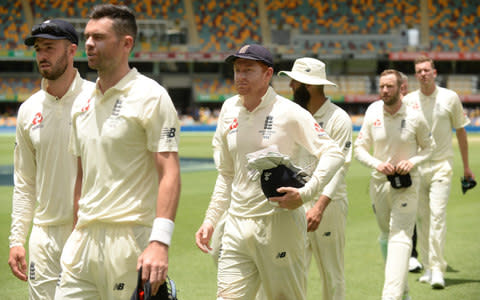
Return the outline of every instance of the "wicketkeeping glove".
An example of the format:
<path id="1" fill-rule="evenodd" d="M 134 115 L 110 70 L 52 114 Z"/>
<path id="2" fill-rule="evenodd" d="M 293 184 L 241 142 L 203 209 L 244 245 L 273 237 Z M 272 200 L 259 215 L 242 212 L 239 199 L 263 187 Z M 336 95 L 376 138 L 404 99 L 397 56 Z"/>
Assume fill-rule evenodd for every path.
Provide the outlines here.
<path id="1" fill-rule="evenodd" d="M 178 300 L 176 287 L 174 281 L 167 276 L 165 283 L 161 285 L 156 295 L 154 296 L 151 295 L 151 286 L 149 281 L 142 285 L 142 269 L 141 267 L 138 273 L 137 286 L 130 300 Z"/>
<path id="2" fill-rule="evenodd" d="M 472 178 L 468 178 L 462 177 L 461 179 L 462 191 L 464 195 L 469 189 L 470 189 L 474 188 L 476 185 L 476 181 Z"/>

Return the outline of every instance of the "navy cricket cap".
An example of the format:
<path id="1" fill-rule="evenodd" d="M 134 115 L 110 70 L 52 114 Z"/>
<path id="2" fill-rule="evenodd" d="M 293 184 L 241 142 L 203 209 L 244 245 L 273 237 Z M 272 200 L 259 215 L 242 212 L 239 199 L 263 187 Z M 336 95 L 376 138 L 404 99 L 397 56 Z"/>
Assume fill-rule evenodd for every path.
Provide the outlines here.
<path id="1" fill-rule="evenodd" d="M 260 45 L 254 44 L 249 44 L 251 45 L 246 45 L 242 47 L 234 54 L 227 57 L 225 61 L 228 63 L 234 63 L 235 59 L 240 58 L 254 60 L 259 61 L 265 64 L 270 67 L 273 67 L 273 59 L 272 55 L 269 50 Z"/>
<path id="2" fill-rule="evenodd" d="M 274 197 L 282 196 L 286 193 L 280 193 L 276 190 L 281 187 L 294 187 L 299 188 L 304 186 L 305 182 L 301 177 L 296 175 L 294 171 L 284 165 L 279 165 L 273 168 L 264 170 L 261 175 L 261 187 L 263 192 L 267 198 Z"/>
<path id="3" fill-rule="evenodd" d="M 66 21 L 58 19 L 52 19 L 36 25 L 34 25 L 31 31 L 31 35 L 26 38 L 24 42 L 26 46 L 33 46 L 36 38 L 41 38 L 57 40 L 62 39 L 66 39 L 74 44 L 78 45 L 79 38 L 77 33 L 73 25 Z"/>

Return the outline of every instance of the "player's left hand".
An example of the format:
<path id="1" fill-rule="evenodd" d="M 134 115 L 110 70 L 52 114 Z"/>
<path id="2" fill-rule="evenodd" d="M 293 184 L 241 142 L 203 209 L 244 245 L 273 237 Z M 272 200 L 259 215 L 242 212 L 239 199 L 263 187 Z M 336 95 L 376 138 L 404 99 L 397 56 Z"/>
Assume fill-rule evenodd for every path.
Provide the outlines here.
<path id="1" fill-rule="evenodd" d="M 407 160 L 401 160 L 395 167 L 395 172 L 401 175 L 405 175 L 409 173 L 413 167 L 413 163 Z"/>
<path id="2" fill-rule="evenodd" d="M 167 276 L 168 268 L 168 246 L 162 243 L 156 241 L 152 241 L 143 252 L 139 257 L 137 263 L 137 272 L 142 266 L 142 279 L 145 283 L 147 280 L 150 282 L 152 289 L 152 295 L 156 295 L 160 286 L 165 282 Z"/>
<path id="3" fill-rule="evenodd" d="M 297 188 L 291 187 L 281 187 L 277 189 L 277 192 L 281 193 L 285 193 L 285 195 L 278 197 L 273 197 L 269 198 L 269 201 L 276 202 L 278 203 L 279 207 L 288 209 L 292 210 L 297 208 L 304 204 L 302 200 L 299 192 Z"/>

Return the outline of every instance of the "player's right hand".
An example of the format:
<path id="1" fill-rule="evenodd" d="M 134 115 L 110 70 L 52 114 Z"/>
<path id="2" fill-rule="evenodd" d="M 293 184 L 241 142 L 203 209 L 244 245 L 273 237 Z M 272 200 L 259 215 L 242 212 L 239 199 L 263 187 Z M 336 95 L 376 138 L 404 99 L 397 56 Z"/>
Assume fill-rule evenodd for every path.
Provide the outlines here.
<path id="1" fill-rule="evenodd" d="M 21 280 L 26 281 L 27 281 L 27 267 L 26 258 L 25 260 L 26 255 L 25 248 L 22 246 L 17 246 L 10 248 L 10 251 L 8 263 L 14 275 Z"/>
<path id="2" fill-rule="evenodd" d="M 214 229 L 212 225 L 208 223 L 203 223 L 195 235 L 196 243 L 197 247 L 203 252 L 205 253 L 209 253 L 212 249 L 209 245 L 210 240 L 213 234 Z"/>

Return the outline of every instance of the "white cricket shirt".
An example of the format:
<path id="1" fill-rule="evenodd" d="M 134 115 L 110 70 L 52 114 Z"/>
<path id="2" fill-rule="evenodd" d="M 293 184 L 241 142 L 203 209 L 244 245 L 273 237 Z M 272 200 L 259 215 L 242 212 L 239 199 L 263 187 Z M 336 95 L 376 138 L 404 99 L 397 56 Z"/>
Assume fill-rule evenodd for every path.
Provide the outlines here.
<path id="1" fill-rule="evenodd" d="M 313 116 L 320 126 L 325 130 L 329 137 L 335 141 L 345 157 L 345 163 L 336 173 L 320 194 L 327 196 L 333 201 L 344 201 L 347 205 L 347 192 L 345 179 L 346 173 L 350 164 L 352 155 L 352 121 L 348 114 L 342 109 L 333 103 L 332 103 L 328 97 L 325 103 L 315 112 Z M 301 165 L 306 167 L 309 174 L 312 170 L 308 170 L 308 169 L 316 166 L 318 159 L 305 151 L 305 156 L 302 160 Z"/>
<path id="2" fill-rule="evenodd" d="M 226 100 L 222 107 L 213 141 L 215 163 L 219 174 L 205 220 L 214 226 L 226 209 L 233 215 L 244 217 L 264 216 L 273 213 L 280 208 L 271 205 L 264 195 L 261 188 L 260 179 L 253 181 L 248 177 L 247 161 L 246 154 L 260 150 L 272 145 L 276 145 L 281 153 L 290 157 L 293 163 L 298 164 L 302 148 L 321 160 L 309 182 L 299 190 L 303 201 L 309 201 L 325 186 L 336 171 L 344 163 L 344 158 L 340 150 L 313 118 L 310 113 L 291 101 L 276 94 L 272 87 L 269 87 L 260 104 L 250 113 L 243 105 L 243 97 L 237 95 Z"/>
<path id="3" fill-rule="evenodd" d="M 14 185 L 10 247 L 24 244 L 33 218 L 33 224 L 45 226 L 50 225 L 63 225 L 73 222 L 73 192 L 77 169 L 76 158 L 68 152 L 72 106 L 74 102 L 89 98 L 94 89 L 94 83 L 82 79 L 77 71 L 75 78 L 64 96 L 59 99 L 49 94 L 46 90 L 46 79 L 42 80 L 41 89 L 25 101 L 20 107 L 17 118 L 16 137 L 16 145 L 14 153 Z"/>
<path id="4" fill-rule="evenodd" d="M 155 216 L 158 185 L 158 176 L 152 152 L 178 152 L 179 124 L 176 110 L 166 90 L 155 81 L 139 73 L 133 68 L 118 83 L 103 94 L 97 85 L 93 97 L 75 110 L 72 119 L 72 127 L 71 152 L 82 159 L 83 176 L 82 193 L 79 203 L 78 221 L 77 226 L 81 227 L 93 221 L 111 223 L 131 223 L 151 226 Z"/>
<path id="5" fill-rule="evenodd" d="M 402 103 L 401 107 L 393 116 L 384 110 L 384 104 L 382 100 L 378 100 L 369 105 L 366 112 L 362 126 L 354 145 L 354 155 L 361 163 L 373 169 L 372 176 L 377 179 L 383 179 L 387 180 L 386 176 L 376 170 L 377 166 L 383 162 L 388 162 L 394 165 L 403 160 L 409 160 L 415 167 L 430 157 L 434 146 L 429 127 L 423 117 L 418 111 L 411 108 Z M 373 147 L 373 154 L 369 153 Z M 412 172 L 416 172 L 414 168 Z"/>
<path id="6" fill-rule="evenodd" d="M 471 122 L 465 114 L 460 100 L 457 94 L 451 90 L 437 86 L 434 92 L 429 96 L 424 95 L 419 89 L 406 95 L 403 99 L 404 103 L 413 108 L 422 112 L 427 122 L 431 127 L 432 133 L 436 146 L 432 155 L 431 160 L 436 161 L 453 158 L 454 153 L 452 143 L 452 129 L 463 128 Z"/>

